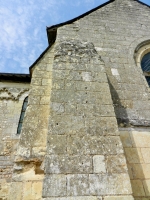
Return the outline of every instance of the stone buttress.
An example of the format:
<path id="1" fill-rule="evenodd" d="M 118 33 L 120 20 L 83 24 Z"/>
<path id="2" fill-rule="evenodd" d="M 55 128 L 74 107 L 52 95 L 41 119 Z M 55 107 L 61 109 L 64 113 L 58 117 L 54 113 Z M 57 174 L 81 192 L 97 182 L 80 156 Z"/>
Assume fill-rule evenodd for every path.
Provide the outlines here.
<path id="1" fill-rule="evenodd" d="M 73 199 L 92 200 L 111 199 L 111 196 L 116 199 L 132 199 L 132 192 L 123 149 L 119 134 L 109 87 L 104 64 L 94 47 L 93 43 L 83 42 L 74 39 L 57 42 L 54 51 L 54 60 L 52 72 L 52 88 L 50 102 L 50 108 L 47 146 L 47 150 L 44 167 L 45 176 L 43 188 L 43 200 L 68 200 Z"/>

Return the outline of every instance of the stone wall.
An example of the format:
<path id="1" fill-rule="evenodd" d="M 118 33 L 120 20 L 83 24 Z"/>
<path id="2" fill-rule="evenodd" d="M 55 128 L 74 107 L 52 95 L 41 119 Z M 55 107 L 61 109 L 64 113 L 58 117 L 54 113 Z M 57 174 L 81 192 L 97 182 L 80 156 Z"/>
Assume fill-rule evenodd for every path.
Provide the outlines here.
<path id="1" fill-rule="evenodd" d="M 114 107 L 115 113 L 119 127 L 141 127 L 145 128 L 150 126 L 150 107 L 149 100 L 150 92 L 149 87 L 146 81 L 141 68 L 139 64 L 137 64 L 135 59 L 137 47 L 144 43 L 148 46 L 150 39 L 149 32 L 146 30 L 150 30 L 150 26 L 149 22 L 150 18 L 150 10 L 148 6 L 140 4 L 139 2 L 132 0 L 116 0 L 71 24 L 68 24 L 57 29 L 57 42 L 63 40 L 79 39 L 82 41 L 92 43 L 100 56 L 104 63 Z M 143 197 L 149 199 L 149 188 L 147 174 L 145 178 L 141 179 L 130 176 L 133 188 L 134 197 L 140 196 L 139 199 Z M 149 141 L 148 140 L 144 147 L 146 148 Z M 148 168 L 148 164 L 146 164 L 146 169 Z M 137 138 L 140 137 L 137 133 Z M 142 174 L 146 173 L 145 170 Z M 144 194 L 140 193 L 141 190 Z M 128 153 L 127 158 L 128 159 L 129 155 Z M 138 187 L 140 188 L 138 192 Z"/>
<path id="2" fill-rule="evenodd" d="M 131 128 L 125 129 L 127 128 L 121 129 L 120 130 L 120 134 L 124 149 L 127 160 L 127 163 L 133 191 L 133 195 L 135 196 L 135 200 L 149 200 L 150 198 L 150 141 L 150 130 L 149 128 L 145 129 L 141 128 Z"/>
<path id="3" fill-rule="evenodd" d="M 136 65 L 134 58 L 135 50 L 137 46 L 141 43 L 145 41 L 150 40 L 149 32 L 150 28 L 150 10 L 148 6 L 139 3 L 133 0 L 115 0 L 105 6 L 78 20 L 71 24 L 66 25 L 58 28 L 57 33 L 57 40 L 68 40 L 73 38 L 78 39 L 85 41 L 92 42 L 105 64 L 106 71 L 110 85 L 113 102 L 117 119 L 119 125 L 124 126 L 137 125 L 144 126 L 150 126 L 150 115 L 149 92 L 149 88 L 144 76 L 141 67 Z"/>
<path id="4" fill-rule="evenodd" d="M 47 152 L 45 160 L 45 176 L 43 188 L 43 199 L 47 200 L 80 199 L 84 200 L 87 199 L 99 200 L 104 199 L 132 199 L 132 192 L 123 149 L 120 139 L 116 120 L 112 101 L 104 64 L 94 47 L 93 43 L 82 42 L 79 40 L 64 40 L 57 43 L 54 50 L 54 60 L 52 72 L 52 88 L 50 102 L 50 108 L 48 134 Z"/>
<path id="5" fill-rule="evenodd" d="M 30 86 L 30 91 L 28 101 L 28 106 L 24 120 L 22 128 L 21 135 L 15 158 L 15 162 L 14 166 L 12 179 L 9 196 L 8 200 L 41 200 L 42 196 L 42 187 L 44 175 L 43 171 L 44 167 L 43 163 L 46 151 L 47 137 L 48 127 L 49 111 L 51 88 L 52 65 L 53 61 L 53 47 L 46 50 L 47 51 L 43 57 L 39 61 L 32 70 L 32 78 Z M 18 190 L 15 189 L 18 188 Z"/>
<path id="6" fill-rule="evenodd" d="M 50 48 L 45 52 L 32 69 L 32 76 L 31 87 L 28 106 L 22 129 L 21 135 L 15 158 L 13 173 L 8 200 L 52 200 L 71 200 L 75 199 L 82 200 L 133 200 L 132 191 L 136 200 L 143 199 L 141 200 L 149 199 L 149 143 L 149 129 L 144 129 L 150 126 L 150 120 L 149 89 L 140 67 L 136 65 L 134 58 L 135 48 L 142 43 L 150 39 L 149 34 L 150 26 L 149 22 L 150 18 L 150 9 L 147 7 L 133 0 L 116 0 L 73 23 L 58 28 L 55 45 Z M 2 97 L 6 96 L 7 101 L 1 98 L 2 108 L 1 112 L 5 117 L 5 111 L 10 118 L 10 125 L 6 126 L 7 122 L 3 116 L 2 126 L 5 131 L 5 138 L 1 145 L 2 153 L 9 154 L 1 157 L 6 162 L 0 162 L 7 164 L 3 174 L 8 170 L 7 174 L 9 181 L 4 177 L 2 186 L 3 199 L 7 198 L 7 193 L 11 172 L 8 166 L 11 155 L 10 149 L 15 152 L 15 145 L 18 138 L 14 138 L 13 143 L 6 136 L 10 134 L 10 126 L 17 122 L 13 131 L 16 130 L 20 112 L 17 111 L 18 120 L 11 122 L 17 118 L 12 117 L 17 110 L 21 109 L 21 104 L 16 104 L 11 102 L 13 90 L 4 89 L 1 91 Z M 134 129 L 121 129 L 122 144 L 117 126 L 122 127 L 134 127 Z M 136 126 L 143 127 L 143 129 L 135 129 Z M 20 96 L 18 92 L 18 96 L 13 96 L 14 100 Z M 15 155 L 12 155 L 11 166 Z M 5 108 L 9 108 L 8 112 Z M 130 183 L 131 178 L 132 189 Z M 123 145 L 125 152 L 124 156 Z"/>
<path id="7" fill-rule="evenodd" d="M 0 82 L 0 199 L 7 199 L 8 194 L 9 190 L 9 186 L 11 181 L 12 176 L 12 172 L 14 161 L 14 156 L 15 156 L 20 135 L 17 135 L 17 129 L 20 116 L 23 103 L 24 100 L 27 95 L 28 97 L 29 89 L 29 84 L 27 84 L 7 82 L 3 81 L 5 82 Z"/>

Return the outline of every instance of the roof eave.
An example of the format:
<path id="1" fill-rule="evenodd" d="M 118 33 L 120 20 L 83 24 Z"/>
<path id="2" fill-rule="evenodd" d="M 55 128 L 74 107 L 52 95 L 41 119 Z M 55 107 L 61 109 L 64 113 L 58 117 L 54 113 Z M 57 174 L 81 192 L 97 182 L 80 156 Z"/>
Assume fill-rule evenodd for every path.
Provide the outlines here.
<path id="1" fill-rule="evenodd" d="M 26 83 L 30 83 L 31 81 L 31 79 L 30 74 L 23 74 L 9 73 L 0 73 L 0 82 L 11 82 Z"/>

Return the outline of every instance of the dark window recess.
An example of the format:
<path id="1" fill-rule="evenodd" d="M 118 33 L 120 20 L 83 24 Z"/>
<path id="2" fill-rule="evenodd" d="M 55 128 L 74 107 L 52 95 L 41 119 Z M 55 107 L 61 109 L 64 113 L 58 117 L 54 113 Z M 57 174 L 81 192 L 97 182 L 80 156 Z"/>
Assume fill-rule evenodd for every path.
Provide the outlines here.
<path id="1" fill-rule="evenodd" d="M 143 73 L 146 79 L 149 86 L 150 86 L 150 53 L 148 53 L 145 55 L 144 56 L 142 59 L 141 63 L 141 67 L 143 71 Z"/>
<path id="2" fill-rule="evenodd" d="M 23 104 L 20 117 L 17 130 L 17 134 L 20 134 L 21 133 L 22 125 L 25 113 L 27 106 L 28 101 L 28 97 L 26 97 L 23 103 Z"/>
<path id="3" fill-rule="evenodd" d="M 150 87 L 150 77 L 149 76 L 145 76 L 146 79 Z"/>

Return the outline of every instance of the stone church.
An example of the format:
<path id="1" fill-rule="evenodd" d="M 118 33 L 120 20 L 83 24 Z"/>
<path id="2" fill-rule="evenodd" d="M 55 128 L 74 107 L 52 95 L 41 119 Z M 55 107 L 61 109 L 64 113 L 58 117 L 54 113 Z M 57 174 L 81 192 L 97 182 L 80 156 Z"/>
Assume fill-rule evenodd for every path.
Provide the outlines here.
<path id="1" fill-rule="evenodd" d="M 74 19 L 47 28 L 49 46 L 33 64 L 29 69 L 30 74 L 0 74 L 0 194 L 0 200 L 134 200 L 150 200 L 150 73 L 150 7 L 137 0 L 111 0 Z"/>

